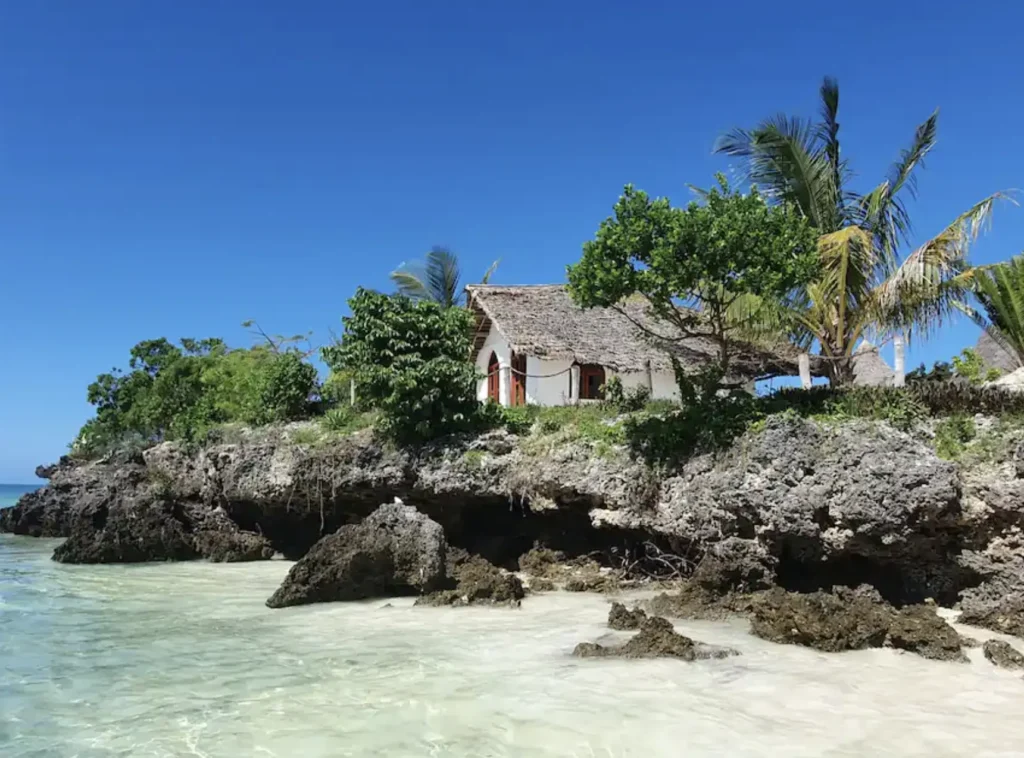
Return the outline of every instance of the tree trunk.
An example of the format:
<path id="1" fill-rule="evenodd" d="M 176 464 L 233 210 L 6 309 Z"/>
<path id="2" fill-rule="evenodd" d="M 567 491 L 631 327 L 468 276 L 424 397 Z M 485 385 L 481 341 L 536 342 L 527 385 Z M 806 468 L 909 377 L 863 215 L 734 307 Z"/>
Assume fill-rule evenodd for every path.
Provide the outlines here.
<path id="1" fill-rule="evenodd" d="M 901 387 L 905 386 L 905 361 L 904 342 L 902 334 L 894 336 L 894 367 L 895 373 L 893 382 L 895 387 Z"/>

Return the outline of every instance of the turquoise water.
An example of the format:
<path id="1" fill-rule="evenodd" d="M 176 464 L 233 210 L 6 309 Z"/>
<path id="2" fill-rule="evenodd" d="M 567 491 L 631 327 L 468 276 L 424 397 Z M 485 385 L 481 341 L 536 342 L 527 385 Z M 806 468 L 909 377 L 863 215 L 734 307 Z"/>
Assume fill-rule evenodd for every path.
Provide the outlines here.
<path id="1" fill-rule="evenodd" d="M 24 494 L 38 489 L 40 485 L 26 485 L 0 484 L 0 508 L 8 507 L 15 504 L 18 499 Z"/>
<path id="2" fill-rule="evenodd" d="M 339 756 L 580 758 L 746 756 L 828 757 L 853 756 L 969 756 L 976 758 L 1017 755 L 1024 744 L 1024 684 L 1019 673 L 997 670 L 973 648 L 971 664 L 938 663 L 884 649 L 833 655 L 755 640 L 741 623 L 680 623 L 678 629 L 706 642 L 736 647 L 743 655 L 714 662 L 576 660 L 569 654 L 578 641 L 621 637 L 605 628 L 608 599 L 580 593 L 552 593 L 526 599 L 521 610 L 413 608 L 409 599 L 270 610 L 263 605 L 290 567 L 285 561 L 224 565 L 199 562 L 126 566 L 65 566 L 48 560 L 56 541 L 0 535 L 0 755 L 4 758 L 241 758 L 334 758 Z"/>

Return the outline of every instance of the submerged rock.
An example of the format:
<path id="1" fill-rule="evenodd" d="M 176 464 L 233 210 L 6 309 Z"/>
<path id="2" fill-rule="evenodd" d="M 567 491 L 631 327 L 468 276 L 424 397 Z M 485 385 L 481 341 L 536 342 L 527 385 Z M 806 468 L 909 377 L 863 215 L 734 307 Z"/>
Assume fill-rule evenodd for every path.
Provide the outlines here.
<path id="1" fill-rule="evenodd" d="M 995 631 L 1020 637 L 1024 637 L 1024 594 L 1015 593 L 993 601 L 982 601 L 966 597 L 962 605 L 962 612 L 958 619 L 961 624 L 977 626 Z"/>
<path id="2" fill-rule="evenodd" d="M 646 613 L 641 609 L 628 610 L 622 603 L 613 603 L 609 612 L 608 619 L 608 626 L 613 629 L 621 631 L 639 629 L 647 617 Z"/>
<path id="3" fill-rule="evenodd" d="M 938 615 L 933 607 L 922 605 L 904 607 L 896 613 L 890 624 L 886 641 L 887 645 L 898 649 L 910 651 L 929 659 L 966 662 L 968 659 L 961 649 L 962 640 L 959 634 L 943 619 Z"/>
<path id="4" fill-rule="evenodd" d="M 616 657 L 630 659 L 664 657 L 673 657 L 688 661 L 711 658 L 720 658 L 739 654 L 732 649 L 708 647 L 674 631 L 672 624 L 664 618 L 650 617 L 643 622 L 638 633 L 624 644 L 615 646 L 605 646 L 595 643 L 580 643 L 573 651 L 573 656 L 586 658 L 593 657 Z"/>
<path id="5" fill-rule="evenodd" d="M 451 606 L 482 604 L 507 604 L 514 607 L 518 606 L 525 593 L 522 583 L 515 575 L 503 571 L 479 556 L 471 556 L 457 563 L 452 569 L 456 583 L 455 588 L 442 589 L 425 595 L 417 600 L 417 605 Z"/>
<path id="6" fill-rule="evenodd" d="M 779 589 L 763 594 L 754 605 L 751 626 L 752 633 L 761 638 L 778 643 L 797 644 L 828 652 L 862 649 L 884 646 L 892 618 L 892 610 L 869 600 L 857 597 L 844 599 L 830 593 L 818 592 L 805 594 L 789 593 Z"/>
<path id="7" fill-rule="evenodd" d="M 662 593 L 640 604 L 652 615 L 701 620 L 721 620 L 738 616 L 745 616 L 751 613 L 756 594 L 738 593 L 727 593 L 721 594 L 709 591 L 692 581 L 682 583 L 675 593 Z"/>
<path id="8" fill-rule="evenodd" d="M 413 594 L 434 589 L 444 583 L 446 543 L 442 528 L 410 505 L 388 504 L 380 507 L 359 524 L 345 526 L 319 541 L 289 572 L 281 586 L 267 601 L 268 607 L 277 608 L 308 603 L 353 600 L 392 595 Z"/>
<path id="9" fill-rule="evenodd" d="M 986 658 L 995 665 L 1004 668 L 1015 670 L 1024 669 L 1024 655 L 1004 641 L 991 639 L 983 643 L 983 653 Z"/>

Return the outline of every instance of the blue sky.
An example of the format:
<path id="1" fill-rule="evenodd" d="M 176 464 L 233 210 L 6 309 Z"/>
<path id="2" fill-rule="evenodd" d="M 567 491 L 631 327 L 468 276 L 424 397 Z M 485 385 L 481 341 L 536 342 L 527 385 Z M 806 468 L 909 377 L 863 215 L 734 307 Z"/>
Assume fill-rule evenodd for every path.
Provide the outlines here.
<path id="1" fill-rule="evenodd" d="M 324 342 L 357 284 L 386 287 L 388 271 L 439 243 L 457 250 L 471 279 L 501 257 L 496 283 L 558 282 L 627 182 L 685 201 L 687 183 L 705 185 L 729 163 L 710 151 L 718 133 L 780 111 L 814 115 L 820 77 L 830 73 L 840 80 L 842 141 L 864 188 L 875 184 L 922 119 L 941 106 L 938 147 L 929 160 L 912 213 L 922 241 L 963 209 L 992 191 L 1024 185 L 1018 45 L 1024 10 L 1011 3 L 976 3 L 967 14 L 953 5 L 786 3 L 784 13 L 761 3 L 699 4 L 559 0 L 348 3 L 203 0 L 39 0 L 0 7 L 0 481 L 32 482 L 35 464 L 55 459 L 90 412 L 84 389 L 96 374 L 124 362 L 129 346 L 144 338 L 222 335 L 235 345 L 250 340 L 240 321 L 254 317 L 272 332 L 313 331 Z M 1024 248 L 1024 210 L 999 207 L 992 231 L 974 250 L 977 262 L 1002 259 Z M 964 322 L 911 349 L 911 362 L 945 359 L 976 339 L 976 328 Z"/>

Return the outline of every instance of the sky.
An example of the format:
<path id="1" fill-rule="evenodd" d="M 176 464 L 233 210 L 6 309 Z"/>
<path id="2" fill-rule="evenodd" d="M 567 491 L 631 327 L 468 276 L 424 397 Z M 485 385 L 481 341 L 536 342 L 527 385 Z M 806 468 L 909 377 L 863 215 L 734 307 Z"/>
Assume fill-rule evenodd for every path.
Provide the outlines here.
<path id="1" fill-rule="evenodd" d="M 627 183 L 686 203 L 689 183 L 706 187 L 730 161 L 711 152 L 716 136 L 779 112 L 815 116 L 821 77 L 839 78 L 841 142 L 864 190 L 878 183 L 920 122 L 940 107 L 939 138 L 911 206 L 915 241 L 924 241 L 978 199 L 1024 183 L 1019 45 L 1024 6 L 1010 2 L 974 3 L 968 15 L 950 3 L 785 3 L 783 13 L 759 3 L 606 2 L 602 0 L 463 0 L 382 2 L 181 0 L 42 0 L 0 5 L 0 482 L 33 482 L 35 465 L 56 459 L 91 412 L 84 390 L 97 374 L 126 363 L 128 349 L 141 339 L 220 336 L 239 346 L 252 340 L 240 322 L 254 318 L 271 333 L 314 332 L 313 343 L 327 342 L 357 285 L 385 288 L 390 270 L 440 244 L 457 251 L 470 282 L 500 257 L 495 284 L 559 282 Z M 1002 260 L 1024 249 L 1024 210 L 1004 204 L 972 254 L 975 263 Z M 977 339 L 977 327 L 961 321 L 910 347 L 909 365 L 946 359 Z"/>

